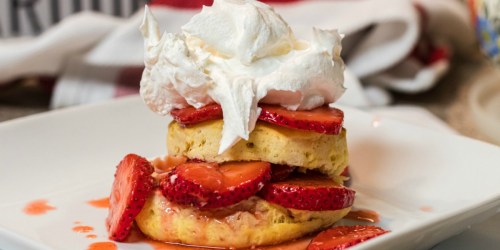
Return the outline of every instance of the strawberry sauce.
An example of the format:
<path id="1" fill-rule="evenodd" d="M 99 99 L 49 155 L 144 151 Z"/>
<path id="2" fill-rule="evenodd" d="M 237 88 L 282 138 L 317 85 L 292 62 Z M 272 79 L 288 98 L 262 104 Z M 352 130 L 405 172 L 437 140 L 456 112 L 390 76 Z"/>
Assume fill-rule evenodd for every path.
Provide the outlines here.
<path id="1" fill-rule="evenodd" d="M 173 244 L 156 241 L 149 239 L 145 239 L 144 242 L 151 246 L 154 250 L 182 250 L 186 249 L 193 250 L 203 250 L 208 248 L 203 248 L 192 246 L 185 245 L 179 244 Z"/>
<path id="2" fill-rule="evenodd" d="M 94 207 L 99 208 L 109 208 L 109 197 L 103 197 L 105 198 L 98 199 L 87 201 L 87 205 L 88 204 Z"/>
<path id="3" fill-rule="evenodd" d="M 264 250 L 293 250 L 306 249 L 312 239 L 312 237 L 307 237 L 291 241 L 276 245 L 272 246 L 262 247 L 258 247 L 255 249 Z"/>
<path id="4" fill-rule="evenodd" d="M 219 249 L 227 249 L 223 248 L 212 247 L 208 248 L 204 247 L 199 247 L 187 245 L 166 243 L 152 240 L 150 239 L 146 239 L 142 241 L 148 244 L 155 250 L 196 250 Z M 258 250 L 305 250 L 310 242 L 312 238 L 308 237 L 302 239 L 291 241 L 273 246 L 255 247 L 251 249 Z"/>
<path id="5" fill-rule="evenodd" d="M 49 205 L 47 200 L 41 199 L 40 200 L 36 200 L 29 203 L 24 207 L 23 212 L 28 215 L 41 215 L 46 213 L 51 210 L 55 210 L 57 208 L 56 207 Z"/>
<path id="6" fill-rule="evenodd" d="M 420 211 L 425 212 L 433 212 L 433 207 L 429 206 L 422 206 L 421 208 L 420 206 Z"/>
<path id="7" fill-rule="evenodd" d="M 171 243 L 167 243 L 156 241 L 150 239 L 146 239 L 142 242 L 144 242 L 151 246 L 155 250 L 195 250 L 218 249 L 224 249 L 226 248 L 209 247 L 211 248 L 193 246 L 180 244 Z M 251 249 L 260 250 L 305 250 L 312 239 L 309 237 L 302 239 L 296 240 L 272 246 L 256 247 Z"/>
<path id="8" fill-rule="evenodd" d="M 92 239 L 97 238 L 97 235 L 92 233 L 94 230 L 95 229 L 91 226 L 83 225 L 82 226 L 80 221 L 76 221 L 73 223 L 77 225 L 72 228 L 72 230 L 76 233 L 81 233 L 83 234 L 88 233 L 85 237 L 89 239 Z"/>
<path id="9" fill-rule="evenodd" d="M 380 221 L 379 215 L 377 212 L 370 210 L 364 209 L 361 209 L 357 210 L 352 210 L 344 217 L 347 219 L 362 221 L 370 222 L 375 223 Z"/>
<path id="10" fill-rule="evenodd" d="M 155 250 L 196 250 L 219 249 L 227 249 L 229 248 L 209 247 L 203 247 L 184 244 L 178 243 L 174 243 L 164 242 L 153 240 L 142 234 L 139 229 L 133 228 L 128 238 L 127 239 L 126 243 L 146 243 Z M 275 245 L 271 246 L 266 246 L 256 247 L 250 248 L 256 250 L 305 250 L 312 239 L 312 236 L 290 241 Z"/>
<path id="11" fill-rule="evenodd" d="M 76 226 L 72 228 L 73 231 L 79 233 L 86 233 L 91 232 L 95 229 L 94 228 L 90 226 L 78 225 L 80 226 Z"/>
<path id="12" fill-rule="evenodd" d="M 87 250 L 116 250 L 118 249 L 116 244 L 112 242 L 96 242 L 91 244 L 90 244 Z"/>

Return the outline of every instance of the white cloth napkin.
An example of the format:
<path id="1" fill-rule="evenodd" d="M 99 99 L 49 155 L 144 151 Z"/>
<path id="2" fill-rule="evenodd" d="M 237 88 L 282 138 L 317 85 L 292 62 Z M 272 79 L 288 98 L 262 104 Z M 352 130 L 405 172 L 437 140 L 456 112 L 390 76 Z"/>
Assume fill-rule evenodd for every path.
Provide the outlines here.
<path id="1" fill-rule="evenodd" d="M 388 90 L 416 93 L 431 88 L 447 70 L 452 53 L 467 54 L 473 50 L 475 42 L 473 29 L 465 6 L 455 0 L 414 0 L 304 1 L 273 5 L 278 13 L 289 23 L 298 38 L 307 40 L 312 34 L 311 26 L 327 29 L 337 28 L 346 35 L 343 44 L 343 54 L 347 67 L 345 74 L 347 91 L 339 102 L 343 104 L 362 107 L 388 104 L 392 100 Z M 118 19 L 94 13 L 81 13 L 66 19 L 39 37 L 27 39 L 0 40 L 0 83 L 21 76 L 39 74 L 60 75 L 53 94 L 52 107 L 60 107 L 102 100 L 136 92 L 143 62 L 143 40 L 138 29 L 143 15 L 142 10 L 128 19 Z M 162 6 L 153 6 L 152 10 L 166 32 L 179 32 L 181 25 L 200 10 L 171 8 Z"/>

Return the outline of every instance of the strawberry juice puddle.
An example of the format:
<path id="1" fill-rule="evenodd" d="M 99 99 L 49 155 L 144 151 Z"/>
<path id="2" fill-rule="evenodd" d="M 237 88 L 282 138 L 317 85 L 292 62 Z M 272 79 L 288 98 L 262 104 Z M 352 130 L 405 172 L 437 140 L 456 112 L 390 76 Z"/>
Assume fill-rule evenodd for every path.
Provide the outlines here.
<path id="1" fill-rule="evenodd" d="M 371 222 L 371 223 L 375 223 L 380 221 L 380 217 L 378 213 L 376 211 L 365 209 L 354 209 L 354 208 L 343 218 L 353 220 Z"/>
<path id="2" fill-rule="evenodd" d="M 92 200 L 87 201 L 87 205 L 88 204 L 94 207 L 99 208 L 109 208 L 109 197 L 105 197 L 103 198 Z"/>
<path id="3" fill-rule="evenodd" d="M 41 215 L 45 214 L 50 211 L 56 209 L 56 207 L 49 205 L 47 200 L 43 199 L 39 199 L 39 200 L 32 201 L 26 204 L 24 208 L 23 207 L 23 212 L 28 215 Z"/>
<path id="4" fill-rule="evenodd" d="M 116 244 L 113 242 L 96 242 L 91 244 L 90 244 L 87 250 L 114 250 L 118 249 Z"/>

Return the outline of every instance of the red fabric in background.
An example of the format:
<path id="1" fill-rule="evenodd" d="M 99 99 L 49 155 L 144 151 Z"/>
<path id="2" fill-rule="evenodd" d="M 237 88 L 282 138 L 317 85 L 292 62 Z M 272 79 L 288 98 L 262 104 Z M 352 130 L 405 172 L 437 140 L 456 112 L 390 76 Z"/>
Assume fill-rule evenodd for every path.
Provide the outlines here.
<path id="1" fill-rule="evenodd" d="M 212 6 L 213 0 L 152 0 L 152 1 L 148 4 L 152 6 L 157 5 L 163 5 L 180 8 L 200 8 L 204 5 L 208 6 Z M 301 1 L 302 0 L 261 0 L 261 2 L 264 2 L 269 4 L 276 3 L 289 3 Z"/>

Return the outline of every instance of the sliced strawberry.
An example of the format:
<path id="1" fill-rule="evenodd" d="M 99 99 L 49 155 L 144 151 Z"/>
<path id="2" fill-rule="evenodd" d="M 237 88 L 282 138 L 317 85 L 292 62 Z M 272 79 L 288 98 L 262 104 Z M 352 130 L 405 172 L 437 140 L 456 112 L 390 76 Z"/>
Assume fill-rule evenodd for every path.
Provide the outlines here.
<path id="1" fill-rule="evenodd" d="M 117 241 L 122 241 L 126 239 L 130 232 L 135 218 L 142 208 L 153 187 L 153 178 L 151 175 L 154 169 L 150 162 L 144 158 L 134 154 L 127 154 L 117 167 L 115 174 L 115 179 L 112 186 L 112 191 L 109 198 L 110 206 L 108 215 L 106 221 L 107 228 L 109 233 L 109 239 Z"/>
<path id="2" fill-rule="evenodd" d="M 268 201 L 282 206 L 288 208 L 313 211 L 334 210 L 340 209 L 352 206 L 354 199 L 355 191 L 341 185 L 337 184 L 332 180 L 325 176 L 308 174 L 296 175 L 284 181 L 267 184 L 258 195 Z"/>
<path id="3" fill-rule="evenodd" d="M 172 117 L 180 124 L 184 126 L 190 125 L 210 120 L 222 119 L 223 115 L 221 106 L 216 103 L 212 103 L 197 109 L 191 106 L 186 108 L 173 110 L 171 112 Z"/>
<path id="4" fill-rule="evenodd" d="M 184 156 L 176 156 L 166 155 L 168 156 L 160 157 L 156 157 L 156 158 L 152 160 L 152 165 L 153 165 L 156 172 L 161 173 L 167 172 L 171 170 L 176 166 L 187 162 L 188 158 Z"/>
<path id="5" fill-rule="evenodd" d="M 294 171 L 296 167 L 292 166 L 276 164 L 272 164 L 271 167 L 271 181 L 275 182 L 284 180 Z"/>
<path id="6" fill-rule="evenodd" d="M 307 250 L 342 250 L 362 242 L 386 233 L 389 232 L 379 227 L 366 225 L 359 225 L 355 226 L 338 226 L 324 231 L 320 233 L 312 239 L 311 243 L 308 245 Z"/>
<path id="7" fill-rule="evenodd" d="M 165 178 L 161 180 L 160 185 L 163 195 L 170 200 L 179 204 L 188 205 L 192 205 L 201 208 L 216 208 L 231 205 L 248 198 L 258 192 L 269 180 L 271 175 L 270 164 L 266 162 L 231 162 L 220 165 L 216 163 L 198 162 L 189 162 L 178 166 Z"/>
<path id="8" fill-rule="evenodd" d="M 342 111 L 338 109 L 325 106 L 319 107 L 312 110 L 292 111 L 280 106 L 272 105 L 259 105 L 262 109 L 259 118 L 261 120 L 281 126 L 298 129 L 312 131 L 325 134 L 339 134 L 342 128 L 344 115 Z"/>

